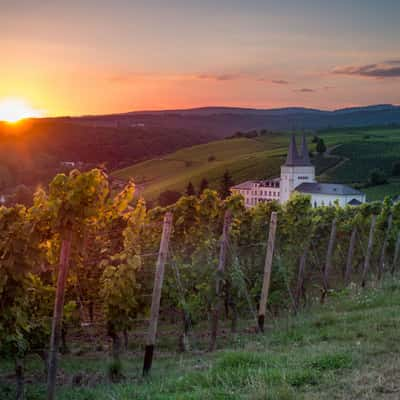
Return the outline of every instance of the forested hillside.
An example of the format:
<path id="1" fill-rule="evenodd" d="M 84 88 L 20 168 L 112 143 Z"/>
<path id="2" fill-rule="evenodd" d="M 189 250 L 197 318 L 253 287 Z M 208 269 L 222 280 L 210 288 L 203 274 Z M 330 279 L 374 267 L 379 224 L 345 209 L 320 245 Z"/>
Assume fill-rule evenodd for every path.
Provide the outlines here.
<path id="1" fill-rule="evenodd" d="M 137 162 L 156 158 L 186 147 L 226 138 L 246 132 L 261 131 L 272 136 L 280 132 L 301 131 L 305 130 L 314 133 L 320 129 L 347 127 L 351 131 L 361 126 L 379 125 L 394 128 L 400 123 L 400 108 L 392 105 L 374 106 L 328 111 L 300 108 L 288 108 L 271 110 L 222 107 L 210 107 L 188 110 L 153 111 L 99 116 L 69 117 L 28 120 L 14 124 L 0 123 L 0 190 L 23 183 L 34 186 L 40 184 L 47 183 L 54 174 L 61 171 L 60 162 L 79 162 L 85 169 L 102 164 L 109 170 L 114 170 L 129 166 Z M 249 175 L 254 166 L 243 165 Z M 262 174 L 267 175 L 273 173 L 272 169 Z M 246 171 L 240 174 L 245 177 Z"/>
<path id="2" fill-rule="evenodd" d="M 303 130 L 301 129 L 314 130 L 332 128 L 400 124 L 400 107 L 388 104 L 340 109 L 332 111 L 294 107 L 275 109 L 260 109 L 225 107 L 209 107 L 180 110 L 151 111 L 145 112 L 141 111 L 121 114 L 75 118 L 71 120 L 90 126 L 113 126 L 117 125 L 126 126 L 134 124 L 144 124 L 148 126 L 160 126 L 172 128 L 183 128 L 216 135 L 221 138 L 231 135 L 235 131 L 246 131 L 254 129 L 265 129 L 273 131 Z"/>
<path id="3" fill-rule="evenodd" d="M 86 126 L 66 121 L 54 119 L 40 119 L 11 124 L 0 123 L 0 189 L 22 183 L 31 184 L 46 183 L 50 177 L 60 170 L 60 162 L 70 161 L 79 162 L 91 166 L 103 164 L 109 169 L 119 168 L 146 159 L 155 157 L 178 149 L 183 147 L 206 142 L 216 137 L 183 128 L 153 127 L 140 126 L 130 127 L 102 127 Z"/>

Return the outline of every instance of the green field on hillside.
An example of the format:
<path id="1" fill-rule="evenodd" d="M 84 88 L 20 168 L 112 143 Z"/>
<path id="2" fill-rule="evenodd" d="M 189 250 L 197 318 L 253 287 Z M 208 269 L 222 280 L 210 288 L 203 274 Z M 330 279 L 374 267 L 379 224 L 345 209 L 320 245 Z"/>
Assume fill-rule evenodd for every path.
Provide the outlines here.
<path id="1" fill-rule="evenodd" d="M 225 400 L 331 400 L 338 399 L 391 400 L 398 399 L 400 383 L 400 344 L 398 337 L 400 326 L 400 286 L 398 281 L 392 279 L 384 284 L 382 288 L 360 289 L 353 288 L 333 294 L 326 305 L 315 305 L 296 316 L 287 315 L 275 320 L 269 320 L 267 333 L 260 334 L 244 329 L 252 323 L 246 320 L 236 335 L 228 335 L 223 345 L 224 349 L 213 353 L 201 352 L 175 353 L 177 337 L 173 335 L 169 337 L 169 350 L 157 351 L 151 376 L 146 379 L 140 378 L 143 352 L 129 351 L 124 355 L 123 362 L 125 379 L 122 383 L 112 384 L 107 381 L 107 355 L 102 352 L 87 352 L 77 343 L 72 348 L 72 353 L 61 357 L 57 400 L 206 400 L 210 399 Z M 26 361 L 27 400 L 37 400 L 45 398 L 45 389 L 43 367 L 39 358 L 31 357 Z M 12 362 L 0 361 L 0 399 L 11 400 L 15 398 Z M 167 341 L 165 337 L 161 335 L 158 340 Z"/>
<path id="2" fill-rule="evenodd" d="M 396 180 L 392 180 L 386 184 L 370 187 L 363 189 L 367 196 L 368 200 L 373 201 L 377 200 L 381 200 L 384 196 L 388 196 L 392 197 L 400 195 L 400 181 Z"/>
<path id="3" fill-rule="evenodd" d="M 271 135 L 271 136 L 253 139 L 244 138 L 223 140 L 180 150 L 162 158 L 146 161 L 116 172 L 112 175 L 118 178 L 125 179 L 133 178 L 136 182 L 145 186 L 143 194 L 147 199 L 156 199 L 161 192 L 168 190 L 182 191 L 190 180 L 196 185 L 200 184 L 201 178 L 206 178 L 210 183 L 210 187 L 216 187 L 220 178 L 227 169 L 234 176 L 235 183 L 252 178 L 259 179 L 278 175 L 280 166 L 285 157 L 287 137 L 283 135 Z"/>
<path id="4" fill-rule="evenodd" d="M 183 191 L 190 180 L 197 187 L 202 178 L 206 178 L 212 188 L 217 188 L 223 173 L 228 170 L 236 183 L 251 179 L 262 179 L 279 175 L 280 167 L 285 158 L 290 135 L 286 133 L 272 134 L 255 138 L 241 138 L 221 140 L 180 150 L 164 157 L 143 162 L 113 173 L 116 178 L 127 179 L 132 178 L 144 187 L 142 194 L 147 200 L 156 200 L 161 192 L 169 190 Z M 317 133 L 331 150 L 323 157 L 316 156 L 313 161 L 317 168 L 317 173 L 323 181 L 352 184 L 353 183 L 366 183 L 369 171 L 375 168 L 380 168 L 390 177 L 392 163 L 400 157 L 400 128 L 383 128 L 358 128 L 325 130 Z M 399 185 L 395 182 L 366 190 L 369 200 L 381 199 L 386 195 L 400 194 Z M 311 144 L 312 134 L 308 134 L 309 149 L 314 150 L 315 145 Z"/>

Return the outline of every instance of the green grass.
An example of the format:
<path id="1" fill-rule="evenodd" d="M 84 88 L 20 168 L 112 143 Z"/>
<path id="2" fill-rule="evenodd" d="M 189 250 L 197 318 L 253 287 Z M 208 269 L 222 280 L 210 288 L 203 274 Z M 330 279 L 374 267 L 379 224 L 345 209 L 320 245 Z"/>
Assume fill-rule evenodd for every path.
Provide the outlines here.
<path id="1" fill-rule="evenodd" d="M 341 144 L 332 151 L 332 155 L 338 156 L 346 161 L 328 175 L 329 180 L 345 183 L 366 182 L 368 178 L 369 171 L 375 168 L 379 168 L 383 170 L 389 178 L 393 162 L 400 159 L 400 128 L 391 128 L 383 127 L 381 128 L 362 128 L 330 130 L 320 134 L 324 139 L 328 145 L 332 145 Z"/>
<path id="2" fill-rule="evenodd" d="M 333 154 L 350 159 L 336 170 L 334 175 L 337 180 L 348 183 L 365 181 L 367 175 L 369 170 L 376 168 L 382 169 L 390 177 L 393 162 L 399 159 L 400 151 L 400 133 L 398 142 L 390 141 L 385 142 L 375 141 L 371 141 L 346 143 L 334 150 Z"/>
<path id="3" fill-rule="evenodd" d="M 281 165 L 285 159 L 290 134 L 273 134 L 251 139 L 247 138 L 227 139 L 183 149 L 161 158 L 149 160 L 115 172 L 114 176 L 123 179 L 133 178 L 136 183 L 143 184 L 144 190 L 140 193 L 148 200 L 156 200 L 160 193 L 166 190 L 175 190 L 182 193 L 190 180 L 197 188 L 202 178 L 206 178 L 212 188 L 218 188 L 219 182 L 224 172 L 229 170 L 236 184 L 251 179 L 263 179 L 279 175 Z M 322 180 L 340 183 L 366 183 L 370 170 L 377 167 L 382 169 L 390 176 L 392 163 L 400 157 L 400 129 L 384 127 L 378 128 L 331 129 L 317 134 L 323 138 L 328 147 L 336 146 L 329 157 L 314 157 L 314 163 Z M 380 199 L 396 190 L 395 185 L 385 185 L 375 190 L 371 188 L 366 192 L 371 193 L 369 199 Z M 210 156 L 216 157 L 214 161 L 209 161 Z M 309 146 L 312 150 L 315 145 Z"/>
<path id="4" fill-rule="evenodd" d="M 381 185 L 376 186 L 363 189 L 367 196 L 367 199 L 370 201 L 380 200 L 386 196 L 394 197 L 400 195 L 400 181 L 392 179 L 387 184 Z"/>
<path id="5" fill-rule="evenodd" d="M 107 356 L 102 353 L 92 353 L 81 356 L 68 355 L 63 357 L 60 364 L 62 385 L 58 386 L 58 399 L 63 400 L 192 399 L 278 399 L 282 400 L 337 399 L 397 399 L 400 382 L 400 343 L 398 336 L 400 325 L 400 282 L 394 281 L 379 289 L 360 290 L 353 288 L 348 291 L 337 292 L 325 306 L 318 305 L 306 310 L 296 317 L 288 316 L 271 322 L 267 333 L 261 335 L 244 331 L 253 323 L 243 320 L 240 334 L 227 338 L 223 348 L 212 354 L 202 353 L 176 354 L 172 349 L 156 354 L 152 375 L 146 381 L 141 378 L 141 353 L 132 353 L 124 357 L 123 363 L 125 382 L 110 385 L 107 380 Z M 40 362 L 32 357 L 27 364 L 27 377 L 31 382 L 28 386 L 27 400 L 46 398 Z M 0 365 L 0 398 L 6 400 L 12 399 L 14 395 L 12 381 L 4 378 L 11 372 L 12 364 L 2 361 Z"/>
<path id="6" fill-rule="evenodd" d="M 223 140 L 180 150 L 162 158 L 149 160 L 118 171 L 113 174 L 117 178 L 125 179 L 132 178 L 139 184 L 143 183 L 145 188 L 142 193 L 145 198 L 151 200 L 156 199 L 160 193 L 166 190 L 172 190 L 183 191 L 188 182 L 192 181 L 197 187 L 202 179 L 206 178 L 212 187 L 216 188 L 221 177 L 226 170 L 230 171 L 236 182 L 252 178 L 259 179 L 278 175 L 280 166 L 285 157 L 286 137 L 281 135 L 272 135 L 265 138 L 248 139 L 244 138 Z M 215 157 L 214 161 L 209 161 L 209 157 Z"/>

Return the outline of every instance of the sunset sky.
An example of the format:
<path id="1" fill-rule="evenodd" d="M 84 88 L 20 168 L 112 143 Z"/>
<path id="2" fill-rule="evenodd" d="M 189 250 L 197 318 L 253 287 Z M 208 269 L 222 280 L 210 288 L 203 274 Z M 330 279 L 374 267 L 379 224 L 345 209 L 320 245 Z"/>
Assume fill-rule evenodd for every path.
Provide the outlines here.
<path id="1" fill-rule="evenodd" d="M 0 100 L 7 98 L 23 99 L 47 115 L 67 115 L 108 113 L 148 109 L 183 108 L 212 105 L 223 105 L 265 108 L 287 106 L 303 106 L 330 109 L 349 106 L 379 103 L 400 103 L 400 0 L 201 0 L 136 1 L 132 0 L 0 0 Z"/>

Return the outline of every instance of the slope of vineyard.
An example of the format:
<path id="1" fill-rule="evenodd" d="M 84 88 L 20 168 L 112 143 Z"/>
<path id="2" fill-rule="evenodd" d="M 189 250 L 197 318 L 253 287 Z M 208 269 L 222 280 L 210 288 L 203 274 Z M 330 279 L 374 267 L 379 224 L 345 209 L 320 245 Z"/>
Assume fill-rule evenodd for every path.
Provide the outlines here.
<path id="1" fill-rule="evenodd" d="M 145 188 L 143 194 L 148 199 L 153 200 L 162 192 L 166 190 L 175 190 L 182 191 L 190 180 L 197 186 L 203 178 L 207 178 L 211 187 L 217 187 L 219 180 L 225 171 L 229 170 L 237 182 L 251 178 L 264 178 L 279 174 L 279 169 L 285 155 L 287 138 L 283 135 L 272 135 L 252 139 L 244 138 L 222 140 L 181 150 L 164 157 L 143 162 L 118 171 L 113 174 L 117 178 L 124 179 L 133 178 L 136 183 L 143 184 Z"/>
<path id="2" fill-rule="evenodd" d="M 334 175 L 335 179 L 345 183 L 359 182 L 365 180 L 365 175 L 366 169 L 380 168 L 385 172 L 387 176 L 390 176 L 393 162 L 399 160 L 400 148 L 400 129 L 383 130 L 371 129 L 357 135 L 353 135 L 351 141 L 343 142 L 343 144 L 333 150 L 332 154 L 348 159 L 349 160 L 335 170 Z"/>
<path id="3" fill-rule="evenodd" d="M 289 134 L 275 134 L 252 138 L 242 138 L 221 140 L 180 150 L 164 157 L 143 162 L 112 173 L 115 177 L 123 179 L 133 178 L 137 183 L 143 184 L 144 189 L 142 193 L 147 200 L 155 200 L 162 191 L 169 190 L 183 191 L 190 180 L 198 187 L 202 178 L 206 178 L 212 188 L 216 188 L 224 172 L 228 169 L 236 183 L 251 179 L 261 179 L 278 175 L 280 167 L 286 154 Z M 318 174 L 322 173 L 321 180 L 348 183 L 365 183 L 368 179 L 368 172 L 374 168 L 379 167 L 390 177 L 392 163 L 399 158 L 400 150 L 400 129 L 388 127 L 368 127 L 325 130 L 317 133 L 332 150 L 324 157 L 318 157 L 314 159 Z M 370 200 L 382 199 L 386 195 L 400 194 L 400 188 L 396 185 L 383 186 L 371 191 Z M 310 133 L 309 142 L 313 139 Z"/>
<path id="4" fill-rule="evenodd" d="M 363 189 L 367 196 L 368 200 L 372 201 L 381 200 L 384 196 L 388 196 L 395 197 L 400 195 L 400 180 L 393 178 L 388 180 L 390 181 L 386 184 L 375 186 Z"/>
<path id="5" fill-rule="evenodd" d="M 400 242 L 400 202 L 385 201 L 345 207 L 312 207 L 309 197 L 295 194 L 284 206 L 272 201 L 246 210 L 240 196 L 219 197 L 215 191 L 206 190 L 199 196 L 184 196 L 171 207 L 146 209 L 144 201 L 131 206 L 135 187 L 130 184 L 118 194 L 112 193 L 107 175 L 101 169 L 84 172 L 56 175 L 47 192 L 38 190 L 33 206 L 0 207 L 0 357 L 1 398 L 21 397 L 24 391 L 30 392 L 28 398 L 43 398 L 47 367 L 48 394 L 57 391 L 57 398 L 150 398 L 169 399 L 240 398 L 269 397 L 283 399 L 306 398 L 317 390 L 328 390 L 333 378 L 349 377 L 350 372 L 360 373 L 371 357 L 397 351 L 394 336 L 398 330 Z M 140 368 L 144 346 L 156 349 L 151 379 L 142 381 Z M 270 277 L 267 295 L 262 284 L 266 276 Z M 162 299 L 159 312 L 149 314 L 149 310 L 159 306 L 160 295 Z M 58 357 L 62 363 L 57 372 L 54 362 Z M 60 296 L 65 285 L 65 301 Z M 262 320 L 267 322 L 265 334 Z M 154 327 L 158 327 L 156 342 Z"/>

